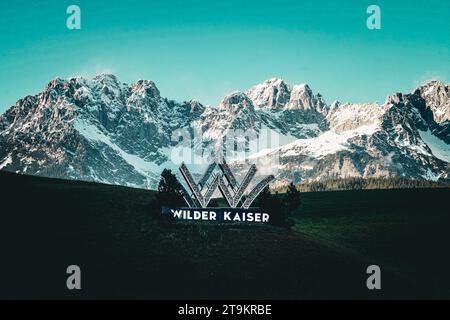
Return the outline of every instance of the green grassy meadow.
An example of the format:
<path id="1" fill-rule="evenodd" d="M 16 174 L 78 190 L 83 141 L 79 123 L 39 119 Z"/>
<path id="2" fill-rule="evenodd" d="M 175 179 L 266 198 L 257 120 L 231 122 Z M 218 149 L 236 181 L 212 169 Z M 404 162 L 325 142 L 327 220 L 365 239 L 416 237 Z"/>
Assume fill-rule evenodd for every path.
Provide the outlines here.
<path id="1" fill-rule="evenodd" d="M 449 189 L 373 190 L 301 193 L 302 205 L 294 214 L 295 224 L 291 231 L 275 227 L 244 227 L 208 225 L 168 225 L 161 222 L 159 209 L 155 204 L 155 193 L 151 191 L 107 185 L 23 176 L 0 172 L 1 209 L 0 218 L 0 235 L 2 254 L 0 269 L 0 298 L 50 298 L 73 299 L 112 298 L 163 299 L 324 299 L 450 298 L 450 260 L 447 247 L 450 242 Z M 82 291 L 70 291 L 66 289 L 66 267 L 71 264 L 78 264 L 82 271 Z M 378 264 L 382 271 L 382 291 L 369 291 L 366 287 L 366 267 L 371 264 Z"/>

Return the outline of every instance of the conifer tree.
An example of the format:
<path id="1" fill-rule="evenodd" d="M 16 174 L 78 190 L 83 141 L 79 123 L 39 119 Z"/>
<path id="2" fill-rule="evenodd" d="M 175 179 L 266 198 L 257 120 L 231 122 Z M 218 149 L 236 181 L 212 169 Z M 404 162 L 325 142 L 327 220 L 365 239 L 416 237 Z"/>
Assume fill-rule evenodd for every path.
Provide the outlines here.
<path id="1" fill-rule="evenodd" d="M 292 213 L 298 209 L 301 203 L 300 193 L 297 189 L 293 182 L 291 182 L 288 187 L 287 192 L 286 190 L 285 202 L 287 210 L 292 214 Z"/>
<path id="2" fill-rule="evenodd" d="M 161 175 L 160 181 L 158 185 L 158 201 L 161 206 L 180 206 L 184 204 L 184 200 L 181 191 L 181 185 L 175 176 L 170 169 L 164 169 Z"/>

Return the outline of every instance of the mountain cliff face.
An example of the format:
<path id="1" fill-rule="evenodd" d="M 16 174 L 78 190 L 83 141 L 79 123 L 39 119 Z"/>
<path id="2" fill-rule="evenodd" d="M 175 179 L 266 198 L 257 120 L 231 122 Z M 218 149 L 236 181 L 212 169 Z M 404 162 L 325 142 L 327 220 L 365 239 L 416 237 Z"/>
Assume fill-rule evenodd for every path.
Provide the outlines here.
<path id="1" fill-rule="evenodd" d="M 200 132 L 190 146 L 220 146 L 224 136 L 251 129 L 256 138 L 268 132 L 277 136 L 278 143 L 251 155 L 246 159 L 235 158 L 230 161 L 238 172 L 248 170 L 249 163 L 271 158 L 277 159 L 277 164 L 268 167 L 276 174 L 277 183 L 294 182 L 350 177 L 387 177 L 396 176 L 413 179 L 450 180 L 450 86 L 434 80 L 407 94 L 398 93 L 388 96 L 384 104 L 357 104 L 334 102 L 328 106 L 320 94 L 315 94 L 307 84 L 290 86 L 281 79 L 270 79 L 243 92 L 235 92 L 225 97 L 218 106 L 204 106 L 197 101 L 177 102 L 162 97 L 153 81 L 140 80 L 130 85 L 122 83 L 113 75 L 103 74 L 91 79 L 77 78 L 53 79 L 41 93 L 21 99 L 12 107 L 0 116 L 0 169 L 20 173 L 109 183 L 155 189 L 163 167 L 177 168 L 173 161 L 173 152 L 179 148 L 173 138 L 174 132 L 181 129 L 189 133 Z"/>

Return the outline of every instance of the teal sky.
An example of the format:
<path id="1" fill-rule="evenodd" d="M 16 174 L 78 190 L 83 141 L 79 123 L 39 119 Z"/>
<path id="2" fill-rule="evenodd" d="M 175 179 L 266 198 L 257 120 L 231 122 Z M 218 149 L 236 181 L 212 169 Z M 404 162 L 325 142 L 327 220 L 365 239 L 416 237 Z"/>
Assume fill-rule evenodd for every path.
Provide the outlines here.
<path id="1" fill-rule="evenodd" d="M 100 72 L 113 72 L 121 81 L 129 83 L 142 78 L 155 81 L 163 96 L 179 100 L 197 99 L 206 104 L 216 104 L 227 94 L 235 90 L 244 90 L 271 77 L 281 77 L 291 84 L 307 82 L 314 91 L 322 93 L 329 104 L 334 98 L 341 101 L 362 102 L 384 101 L 386 95 L 396 91 L 410 91 L 419 84 L 436 78 L 450 83 L 450 0 L 407 1 L 351 0 L 294 0 L 251 1 L 247 0 L 157 0 L 137 1 L 34 0 L 30 1 L 0 1 L 0 113 L 21 97 L 39 92 L 52 78 L 81 75 L 92 76 Z M 81 7 L 82 30 L 67 30 L 66 25 L 66 8 L 73 3 Z M 371 3 L 381 6 L 382 30 L 366 29 L 367 8 Z"/>

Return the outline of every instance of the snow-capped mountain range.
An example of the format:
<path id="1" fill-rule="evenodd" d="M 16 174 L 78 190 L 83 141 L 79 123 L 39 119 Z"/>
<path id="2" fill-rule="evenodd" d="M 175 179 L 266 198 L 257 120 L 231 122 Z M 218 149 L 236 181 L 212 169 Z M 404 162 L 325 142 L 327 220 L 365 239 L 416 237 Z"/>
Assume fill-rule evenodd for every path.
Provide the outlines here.
<path id="1" fill-rule="evenodd" d="M 130 85 L 120 82 L 114 75 L 103 74 L 90 79 L 80 77 L 52 80 L 42 92 L 22 99 L 0 116 L 0 169 L 19 173 L 99 182 L 155 189 L 163 168 L 176 168 L 170 157 L 177 143 L 172 138 L 173 132 L 180 129 L 201 133 L 201 145 L 218 144 L 225 135 L 234 129 L 253 130 L 258 135 L 268 131 L 279 135 L 279 144 L 259 151 L 245 159 L 235 159 L 230 163 L 238 170 L 246 171 L 249 163 L 274 156 L 279 160 L 274 168 L 278 183 L 320 180 L 349 177 L 390 177 L 395 176 L 413 179 L 450 180 L 450 86 L 437 81 L 431 81 L 407 94 L 396 93 L 387 97 L 384 104 L 357 104 L 334 102 L 328 105 L 320 94 L 315 94 L 307 84 L 291 86 L 281 79 L 272 78 L 243 92 L 235 92 L 226 96 L 218 106 L 205 106 L 194 100 L 178 102 L 162 97 L 155 84 L 148 80 L 140 80 Z"/>

